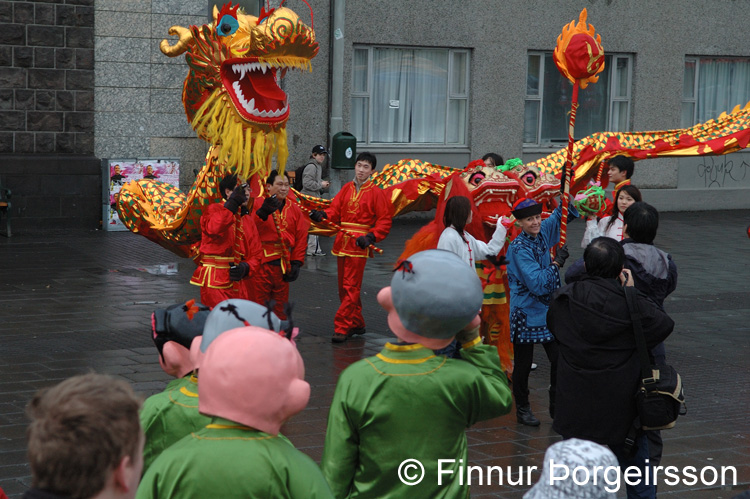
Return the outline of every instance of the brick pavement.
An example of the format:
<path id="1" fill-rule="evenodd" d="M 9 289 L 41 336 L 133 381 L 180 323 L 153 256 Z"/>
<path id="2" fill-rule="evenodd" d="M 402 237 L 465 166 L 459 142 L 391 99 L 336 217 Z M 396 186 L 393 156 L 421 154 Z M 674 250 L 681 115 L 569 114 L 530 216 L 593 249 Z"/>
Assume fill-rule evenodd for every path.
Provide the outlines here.
<path id="1" fill-rule="evenodd" d="M 94 370 L 126 379 L 145 396 L 162 390 L 169 378 L 161 371 L 148 333 L 152 309 L 198 296 L 197 288 L 187 284 L 194 265 L 135 234 L 123 233 L 57 231 L 46 235 L 18 233 L 12 239 L 0 238 L 0 486 L 12 497 L 18 497 L 29 486 L 30 474 L 25 457 L 25 405 L 36 390 L 75 374 Z M 671 430 L 665 432 L 664 466 L 736 466 L 741 485 L 731 490 L 695 485 L 661 486 L 660 495 L 683 498 L 729 498 L 750 485 L 750 424 L 748 420 L 750 366 L 746 360 L 750 351 L 750 243 L 745 234 L 750 211 L 663 214 L 657 245 L 672 254 L 679 268 L 678 290 L 665 303 L 677 326 L 667 342 L 669 361 L 682 373 L 690 412 Z M 310 258 L 292 289 L 296 318 L 305 330 L 298 343 L 313 390 L 309 406 L 282 429 L 298 448 L 318 461 L 321 457 L 327 413 L 339 372 L 350 363 L 377 352 L 391 337 L 374 295 L 390 280 L 389 264 L 399 254 L 405 240 L 425 222 L 418 218 L 397 219 L 391 236 L 383 244 L 386 254 L 369 262 L 362 294 L 368 334 L 340 346 L 329 343 L 337 302 L 335 257 Z M 532 404 L 543 423 L 538 429 L 519 426 L 511 414 L 468 429 L 470 465 L 512 467 L 511 481 L 518 482 L 518 467 L 541 466 L 545 448 L 560 438 L 553 432 L 544 408 L 549 365 L 538 348 L 539 369 L 531 375 Z M 528 486 L 506 485 L 473 486 L 472 497 L 520 498 Z M 577 222 L 569 226 L 572 258 L 583 254 L 578 246 L 584 225 Z M 170 261 L 179 263 L 177 275 L 149 274 Z M 327 250 L 331 241 L 322 241 Z"/>

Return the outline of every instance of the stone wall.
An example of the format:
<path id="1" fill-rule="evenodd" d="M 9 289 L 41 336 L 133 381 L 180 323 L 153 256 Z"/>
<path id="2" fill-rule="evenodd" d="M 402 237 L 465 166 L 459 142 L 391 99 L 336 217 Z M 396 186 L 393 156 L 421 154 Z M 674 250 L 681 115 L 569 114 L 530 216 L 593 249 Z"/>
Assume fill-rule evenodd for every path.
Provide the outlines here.
<path id="1" fill-rule="evenodd" d="M 124 2 L 117 0 L 98 0 L 96 4 L 96 29 L 95 40 L 96 62 L 96 135 L 95 154 L 101 158 L 154 158 L 158 157 L 179 158 L 181 163 L 181 186 L 185 189 L 190 186 L 194 177 L 193 170 L 201 168 L 208 146 L 196 137 L 186 119 L 181 98 L 183 81 L 189 71 L 184 56 L 170 58 L 161 53 L 158 47 L 161 40 L 168 38 L 173 45 L 176 38 L 168 36 L 168 28 L 173 25 L 187 26 L 207 23 L 208 10 L 206 0 L 135 0 Z"/>
<path id="2" fill-rule="evenodd" d="M 100 185 L 96 178 L 91 178 L 94 143 L 94 0 L 68 0 L 64 1 L 0 1 L 0 172 L 4 184 L 13 190 L 13 223 L 15 231 L 45 226 L 93 226 L 100 217 L 81 214 L 100 212 Z M 70 201 L 72 196 L 80 196 L 76 201 Z"/>

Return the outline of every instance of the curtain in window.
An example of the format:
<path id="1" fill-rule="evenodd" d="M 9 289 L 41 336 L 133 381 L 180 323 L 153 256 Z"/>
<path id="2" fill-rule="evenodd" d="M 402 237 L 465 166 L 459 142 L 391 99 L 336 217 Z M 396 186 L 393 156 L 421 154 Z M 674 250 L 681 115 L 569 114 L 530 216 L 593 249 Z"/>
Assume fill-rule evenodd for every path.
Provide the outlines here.
<path id="1" fill-rule="evenodd" d="M 745 105 L 750 99 L 750 61 L 726 59 L 700 59 L 697 99 L 697 121 L 701 123 L 717 117 L 724 111 L 728 112 L 737 105 Z"/>
<path id="2" fill-rule="evenodd" d="M 372 142 L 401 143 L 443 143 L 445 139 L 445 124 L 448 72 L 448 51 L 379 48 L 373 51 L 372 132 Z"/>

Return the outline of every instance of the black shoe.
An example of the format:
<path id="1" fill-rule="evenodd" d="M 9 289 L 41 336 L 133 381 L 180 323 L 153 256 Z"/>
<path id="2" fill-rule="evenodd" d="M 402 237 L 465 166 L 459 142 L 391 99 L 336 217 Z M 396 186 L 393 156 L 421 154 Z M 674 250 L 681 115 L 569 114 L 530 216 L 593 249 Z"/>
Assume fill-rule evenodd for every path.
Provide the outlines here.
<path id="1" fill-rule="evenodd" d="M 517 407 L 517 422 L 524 425 L 529 426 L 535 427 L 540 425 L 540 421 L 534 416 L 530 408 L 530 404 L 522 407 Z"/>
<path id="2" fill-rule="evenodd" d="M 362 328 L 353 328 L 348 331 L 348 336 L 361 335 L 365 334 L 366 332 L 366 328 L 364 327 L 360 327 Z"/>
<path id="3" fill-rule="evenodd" d="M 331 339 L 332 343 L 341 343 L 346 342 L 347 338 L 348 340 L 348 335 L 344 334 L 336 333 L 334 333 Z"/>

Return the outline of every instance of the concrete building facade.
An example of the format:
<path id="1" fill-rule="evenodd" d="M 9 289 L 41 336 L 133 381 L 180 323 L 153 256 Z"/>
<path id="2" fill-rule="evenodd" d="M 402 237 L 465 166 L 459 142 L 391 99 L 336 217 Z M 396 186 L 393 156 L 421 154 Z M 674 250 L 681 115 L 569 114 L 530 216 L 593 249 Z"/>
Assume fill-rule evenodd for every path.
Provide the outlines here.
<path id="1" fill-rule="evenodd" d="M 381 165 L 409 157 L 460 168 L 489 151 L 530 161 L 562 147 L 556 125 L 566 112 L 565 88 L 555 80 L 547 59 L 563 26 L 576 19 L 584 6 L 608 56 L 609 76 L 592 86 L 590 121 L 581 120 L 581 132 L 610 129 L 622 131 L 666 130 L 693 125 L 699 116 L 713 115 L 750 100 L 750 85 L 741 74 L 750 67 L 750 36 L 736 2 L 665 1 L 654 4 L 621 0 L 557 1 L 464 1 L 411 0 L 404 3 L 357 0 L 310 0 L 320 52 L 312 62 L 312 73 L 290 71 L 282 84 L 290 99 L 288 168 L 304 164 L 314 144 L 328 144 L 334 132 L 345 130 L 357 134 L 358 149 L 376 152 Z M 208 147 L 188 126 L 181 103 L 181 86 L 188 69 L 183 57 L 167 58 L 157 48 L 171 26 L 207 23 L 212 4 L 209 0 L 59 0 L 0 3 L 0 181 L 14 190 L 14 225 L 31 228 L 50 226 L 96 226 L 100 217 L 101 158 L 179 157 L 181 164 L 181 188 L 188 189 Z M 750 208 L 750 153 L 739 153 L 725 157 L 646 160 L 637 163 L 634 184 L 644 189 L 644 198 L 663 210 Z M 731 88 L 729 108 L 707 109 L 705 103 Z M 311 11 L 303 1 L 290 0 L 285 4 L 309 24 Z M 343 182 L 352 176 L 349 170 L 332 170 L 333 181 Z M 249 12 L 258 9 L 259 1 L 242 0 Z M 702 73 L 719 72 L 718 81 Z"/>

